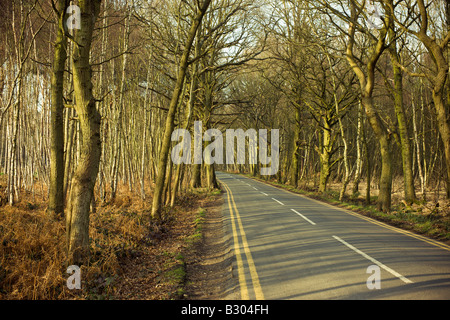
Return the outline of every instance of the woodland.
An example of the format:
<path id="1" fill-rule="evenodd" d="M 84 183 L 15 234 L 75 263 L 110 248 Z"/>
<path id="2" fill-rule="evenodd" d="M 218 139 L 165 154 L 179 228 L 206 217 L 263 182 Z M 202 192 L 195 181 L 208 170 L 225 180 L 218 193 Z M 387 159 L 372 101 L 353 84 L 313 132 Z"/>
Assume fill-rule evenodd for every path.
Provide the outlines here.
<path id="1" fill-rule="evenodd" d="M 445 0 L 36 0 L 0 0 L 0 271 L 0 298 L 70 298 L 73 294 L 64 289 L 65 265 L 84 265 L 95 274 L 92 286 L 104 293 L 114 278 L 112 265 L 120 265 L 120 255 L 134 255 L 117 244 L 134 243 L 133 235 L 139 234 L 139 242 L 150 246 L 163 241 L 168 228 L 175 224 L 174 215 L 191 212 L 199 222 L 196 204 L 216 198 L 220 184 L 215 175 L 218 170 L 243 174 L 340 203 L 354 201 L 364 208 L 370 205 L 384 216 L 413 216 L 430 229 L 434 222 L 440 223 L 436 236 L 450 240 L 450 78 L 450 3 Z M 280 129 L 280 167 L 275 176 L 259 176 L 259 164 L 211 165 L 206 164 L 176 165 L 171 161 L 172 133 L 179 128 L 194 132 L 195 121 L 201 121 L 203 130 L 252 129 Z M 106 235 L 110 225 L 116 238 Z M 175 262 L 174 255 L 159 253 Z"/>

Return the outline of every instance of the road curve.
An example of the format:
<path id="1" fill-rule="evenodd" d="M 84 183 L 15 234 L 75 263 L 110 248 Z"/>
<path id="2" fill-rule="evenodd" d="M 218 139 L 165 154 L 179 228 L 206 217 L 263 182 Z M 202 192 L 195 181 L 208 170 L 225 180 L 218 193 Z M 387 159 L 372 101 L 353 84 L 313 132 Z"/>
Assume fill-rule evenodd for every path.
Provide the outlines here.
<path id="1" fill-rule="evenodd" d="M 370 299 L 445 300 L 450 299 L 450 247 L 442 243 L 396 228 L 374 220 L 306 197 L 288 192 L 242 176 L 219 172 L 217 176 L 225 191 L 225 201 L 224 212 L 227 229 L 231 236 L 235 260 L 233 268 L 239 283 L 240 299 L 245 300 L 318 300 L 341 299 L 349 300 Z"/>

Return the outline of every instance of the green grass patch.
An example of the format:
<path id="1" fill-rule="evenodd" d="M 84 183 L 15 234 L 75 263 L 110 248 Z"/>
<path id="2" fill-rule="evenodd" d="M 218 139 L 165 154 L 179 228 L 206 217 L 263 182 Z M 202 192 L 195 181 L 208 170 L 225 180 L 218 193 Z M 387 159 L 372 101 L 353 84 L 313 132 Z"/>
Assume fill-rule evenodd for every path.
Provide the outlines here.
<path id="1" fill-rule="evenodd" d="M 168 262 L 172 267 L 164 274 L 164 278 L 166 282 L 173 286 L 174 290 L 169 296 L 175 299 L 180 299 L 184 296 L 185 292 L 186 272 L 186 266 L 185 259 L 182 253 L 177 253 L 176 256 L 173 252 L 170 256 L 174 256 L 174 259 Z"/>
<path id="2" fill-rule="evenodd" d="M 200 208 L 194 221 L 195 226 L 195 230 L 194 234 L 187 238 L 186 241 L 187 241 L 189 245 L 193 245 L 199 242 L 203 239 L 203 228 L 205 220 L 206 215 L 206 211 L 202 208 Z"/>

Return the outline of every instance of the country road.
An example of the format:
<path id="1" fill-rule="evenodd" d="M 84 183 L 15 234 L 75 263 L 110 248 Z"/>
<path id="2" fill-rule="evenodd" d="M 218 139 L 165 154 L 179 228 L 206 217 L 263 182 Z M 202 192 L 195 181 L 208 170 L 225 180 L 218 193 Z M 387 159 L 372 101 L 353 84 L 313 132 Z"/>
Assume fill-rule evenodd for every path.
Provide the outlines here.
<path id="1" fill-rule="evenodd" d="M 224 215 L 234 254 L 233 271 L 238 282 L 240 300 L 317 300 L 340 299 L 352 300 L 359 299 L 408 299 L 421 300 L 450 299 L 450 247 L 442 243 L 402 230 L 354 213 L 305 197 L 288 192 L 242 176 L 219 172 L 217 176 L 225 192 Z"/>

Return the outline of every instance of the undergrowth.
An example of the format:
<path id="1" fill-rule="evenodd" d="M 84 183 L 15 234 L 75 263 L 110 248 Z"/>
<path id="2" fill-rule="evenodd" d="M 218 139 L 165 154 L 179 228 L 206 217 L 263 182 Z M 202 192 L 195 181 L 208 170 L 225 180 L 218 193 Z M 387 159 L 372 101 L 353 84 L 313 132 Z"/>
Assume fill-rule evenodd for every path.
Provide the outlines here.
<path id="1" fill-rule="evenodd" d="M 90 216 L 90 259 L 88 264 L 81 267 L 82 290 L 68 290 L 66 283 L 69 276 L 67 272 L 65 240 L 65 221 L 51 216 L 46 212 L 46 202 L 39 199 L 31 203 L 24 200 L 13 206 L 3 204 L 0 208 L 0 300 L 54 300 L 83 299 L 175 299 L 184 293 L 181 285 L 184 279 L 183 249 L 200 237 L 204 212 L 198 209 L 203 201 L 210 200 L 211 192 L 197 191 L 193 193 L 181 195 L 177 204 L 172 210 L 167 210 L 163 224 L 158 233 L 152 232 L 150 221 L 151 198 L 144 200 L 125 189 L 119 190 L 116 200 L 99 207 Z"/>

